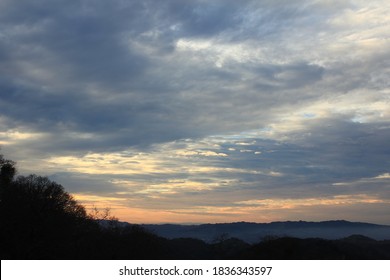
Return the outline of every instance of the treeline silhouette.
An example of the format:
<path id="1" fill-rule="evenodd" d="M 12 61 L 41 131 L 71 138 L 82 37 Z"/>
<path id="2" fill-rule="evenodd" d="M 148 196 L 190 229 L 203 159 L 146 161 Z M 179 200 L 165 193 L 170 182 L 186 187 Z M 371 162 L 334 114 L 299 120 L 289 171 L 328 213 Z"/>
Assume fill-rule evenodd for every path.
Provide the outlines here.
<path id="1" fill-rule="evenodd" d="M 124 226 L 113 217 L 103 216 L 109 220 L 102 220 L 96 215 L 88 214 L 83 206 L 77 203 L 71 195 L 65 191 L 63 187 L 45 177 L 35 175 L 23 176 L 17 176 L 16 163 L 0 155 L 0 259 L 160 259 L 390 259 L 390 241 L 377 241 L 361 236 L 353 236 L 341 240 L 303 239 L 287 237 L 270 237 L 257 244 L 249 244 L 235 238 L 221 237 L 210 244 L 197 239 L 187 238 L 168 239 L 160 237 L 137 225 L 128 225 Z"/>

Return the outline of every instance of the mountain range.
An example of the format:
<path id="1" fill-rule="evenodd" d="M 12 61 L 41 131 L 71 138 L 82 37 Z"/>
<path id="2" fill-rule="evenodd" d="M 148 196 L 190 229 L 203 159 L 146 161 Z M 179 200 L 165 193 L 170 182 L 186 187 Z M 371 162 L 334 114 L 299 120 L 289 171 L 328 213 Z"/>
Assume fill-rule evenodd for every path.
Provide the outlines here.
<path id="1" fill-rule="evenodd" d="M 210 243 L 216 242 L 230 238 L 237 238 L 248 243 L 255 243 L 272 238 L 281 237 L 313 238 L 334 239 L 344 238 L 353 235 L 362 235 L 377 240 L 390 240 L 390 226 L 367 223 L 356 222 L 352 222 L 341 220 L 335 220 L 333 221 L 312 222 L 302 221 L 293 221 L 262 223 L 241 222 L 229 223 L 206 224 L 192 225 L 166 224 L 142 224 L 141 226 L 153 233 L 162 237 L 170 239 L 179 238 L 195 238 Z"/>

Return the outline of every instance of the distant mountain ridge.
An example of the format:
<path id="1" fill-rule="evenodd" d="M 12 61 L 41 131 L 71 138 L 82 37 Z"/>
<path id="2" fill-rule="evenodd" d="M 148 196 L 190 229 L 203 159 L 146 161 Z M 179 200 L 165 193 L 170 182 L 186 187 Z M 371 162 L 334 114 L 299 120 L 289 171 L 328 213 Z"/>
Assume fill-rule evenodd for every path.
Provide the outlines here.
<path id="1" fill-rule="evenodd" d="M 179 238 L 195 238 L 210 243 L 223 239 L 232 238 L 237 238 L 249 243 L 255 243 L 267 239 L 275 237 L 282 237 L 313 238 L 336 239 L 345 238 L 352 235 L 362 235 L 377 240 L 390 240 L 390 226 L 358 222 L 351 222 L 343 220 L 333 220 L 329 221 L 316 222 L 298 221 L 291 221 L 264 223 L 241 222 L 209 224 L 191 225 L 165 224 L 145 224 L 139 225 L 146 229 L 162 237 L 170 239 Z"/>

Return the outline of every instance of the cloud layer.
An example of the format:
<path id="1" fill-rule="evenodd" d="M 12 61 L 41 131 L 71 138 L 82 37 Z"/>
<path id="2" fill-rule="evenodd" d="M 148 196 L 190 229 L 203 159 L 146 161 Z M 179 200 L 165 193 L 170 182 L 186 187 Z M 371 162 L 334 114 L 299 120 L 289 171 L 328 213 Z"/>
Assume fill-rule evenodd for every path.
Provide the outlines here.
<path id="1" fill-rule="evenodd" d="M 390 41 L 390 5 L 385 1 L 219 1 L 71 1 L 5 1 L 0 2 L 0 144 L 5 155 L 18 161 L 22 173 L 35 172 L 48 175 L 61 183 L 85 203 L 111 204 L 121 218 L 131 221 L 192 222 L 245 220 L 306 219 L 316 220 L 340 218 L 378 222 L 390 224 L 389 216 L 390 126 Z"/>

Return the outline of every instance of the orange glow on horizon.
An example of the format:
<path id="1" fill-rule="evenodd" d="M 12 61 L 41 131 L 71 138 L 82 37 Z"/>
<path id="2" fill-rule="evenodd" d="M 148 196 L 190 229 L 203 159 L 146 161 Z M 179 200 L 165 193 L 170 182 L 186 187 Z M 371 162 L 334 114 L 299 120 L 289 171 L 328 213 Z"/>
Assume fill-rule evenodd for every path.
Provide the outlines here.
<path id="1" fill-rule="evenodd" d="M 388 205 L 390 202 L 365 195 L 357 195 L 353 196 L 343 195 L 325 199 L 272 199 L 240 201 L 231 206 L 194 206 L 185 208 L 155 209 L 148 207 L 143 208 L 139 207 L 132 207 L 124 204 L 129 201 L 125 198 L 107 197 L 101 197 L 93 195 L 81 194 L 77 194 L 73 196 L 90 212 L 95 208 L 100 209 L 110 208 L 110 214 L 122 221 L 138 224 L 160 224 L 164 223 L 185 224 L 220 223 L 224 223 L 244 221 L 249 222 L 259 222 L 263 223 L 276 221 L 291 220 L 299 220 L 307 218 L 309 213 L 317 213 L 315 217 L 309 219 L 317 221 L 336 219 L 344 219 L 351 220 L 347 217 L 341 217 L 337 215 L 355 207 L 370 207 L 373 205 Z"/>

